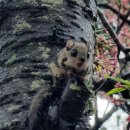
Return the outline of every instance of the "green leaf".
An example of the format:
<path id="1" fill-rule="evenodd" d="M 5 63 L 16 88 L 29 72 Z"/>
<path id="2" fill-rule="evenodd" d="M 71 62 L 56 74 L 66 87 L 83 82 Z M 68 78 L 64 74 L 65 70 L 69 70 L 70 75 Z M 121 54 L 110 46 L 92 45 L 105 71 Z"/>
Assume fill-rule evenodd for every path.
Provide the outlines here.
<path id="1" fill-rule="evenodd" d="M 118 5 L 122 4 L 121 3 L 121 0 L 115 0 Z"/>
<path id="2" fill-rule="evenodd" d="M 127 86 L 128 84 L 130 87 L 130 81 L 128 80 L 124 80 Z"/>
<path id="3" fill-rule="evenodd" d="M 129 89 L 130 89 L 130 85 L 123 85 L 124 88 Z"/>
<path id="4" fill-rule="evenodd" d="M 123 78 L 112 77 L 108 76 L 107 78 L 111 79 L 117 82 L 119 82 L 123 84 L 130 85 L 130 81 L 126 80 L 121 79 Z"/>
<path id="5" fill-rule="evenodd" d="M 82 89 L 76 85 L 72 84 L 70 85 L 70 89 L 76 91 L 80 91 Z"/>
<path id="6" fill-rule="evenodd" d="M 16 54 L 13 54 L 5 63 L 5 65 L 11 65 L 16 59 Z"/>
<path id="7" fill-rule="evenodd" d="M 125 90 L 125 88 L 115 88 L 106 93 L 108 95 L 109 95 L 113 94 L 118 93 Z"/>

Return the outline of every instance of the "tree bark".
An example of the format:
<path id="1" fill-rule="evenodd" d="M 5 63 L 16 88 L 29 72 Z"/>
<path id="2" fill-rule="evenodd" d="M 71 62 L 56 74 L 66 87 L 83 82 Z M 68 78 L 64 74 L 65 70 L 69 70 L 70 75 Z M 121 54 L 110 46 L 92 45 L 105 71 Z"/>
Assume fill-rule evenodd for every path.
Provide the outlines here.
<path id="1" fill-rule="evenodd" d="M 26 118 L 29 106 L 31 101 L 33 97 L 39 89 L 50 86 L 51 76 L 49 69 L 49 64 L 52 60 L 55 55 L 60 48 L 64 47 L 67 39 L 73 39 L 77 41 L 89 42 L 91 46 L 91 50 L 94 51 L 95 38 L 94 35 L 94 26 L 96 19 L 96 5 L 94 0 L 58 0 L 19 0 L 1 0 L 0 3 L 0 130 L 26 130 Z"/>

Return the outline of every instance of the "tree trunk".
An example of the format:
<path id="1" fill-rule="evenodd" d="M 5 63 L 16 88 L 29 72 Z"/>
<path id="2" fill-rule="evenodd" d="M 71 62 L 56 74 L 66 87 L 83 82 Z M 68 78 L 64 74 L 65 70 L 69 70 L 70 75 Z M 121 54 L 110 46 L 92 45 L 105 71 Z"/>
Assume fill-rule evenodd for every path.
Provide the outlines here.
<path id="1" fill-rule="evenodd" d="M 49 70 L 49 64 L 52 60 L 55 55 L 60 48 L 64 47 L 67 39 L 73 39 L 77 41 L 88 42 L 90 43 L 92 51 L 94 51 L 95 38 L 94 35 L 94 23 L 96 19 L 96 5 L 94 0 L 10 0 L 1 0 L 0 3 L 0 74 L 0 130 L 26 130 L 26 118 L 29 106 L 31 101 L 33 97 L 39 89 L 48 86 L 51 79 L 51 74 Z"/>

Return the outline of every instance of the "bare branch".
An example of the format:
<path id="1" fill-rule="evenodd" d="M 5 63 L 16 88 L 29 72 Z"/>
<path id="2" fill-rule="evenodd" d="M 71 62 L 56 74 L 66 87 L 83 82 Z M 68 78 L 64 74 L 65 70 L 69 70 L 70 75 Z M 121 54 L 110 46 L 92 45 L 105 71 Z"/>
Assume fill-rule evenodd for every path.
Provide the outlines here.
<path id="1" fill-rule="evenodd" d="M 116 32 L 118 35 L 121 29 L 127 21 L 128 18 L 130 14 L 130 9 L 124 17 L 124 18 L 122 22 L 118 27 Z"/>
<path id="2" fill-rule="evenodd" d="M 101 20 L 103 24 L 109 33 L 110 35 L 113 39 L 119 50 L 122 50 L 124 53 L 125 48 L 120 42 L 118 39 L 116 34 L 111 26 L 108 22 L 108 21 L 99 8 L 98 9 L 98 13 L 99 17 Z"/>
<path id="3" fill-rule="evenodd" d="M 98 9 L 98 13 L 99 17 L 101 20 L 104 26 L 107 30 L 115 43 L 119 51 L 123 51 L 125 55 L 125 59 L 129 61 L 130 61 L 130 53 L 129 55 L 130 47 L 129 49 L 124 47 L 122 43 L 119 42 L 121 41 L 119 41 L 117 36 L 110 24 L 109 25 L 108 21 L 99 8 Z"/>
<path id="4" fill-rule="evenodd" d="M 111 6 L 107 4 L 98 4 L 98 6 L 102 8 L 109 9 L 115 14 L 117 14 L 115 15 L 119 14 L 120 19 L 124 20 L 125 18 L 125 16 L 124 16 L 117 10 Z M 127 19 L 126 22 L 129 26 L 130 24 L 130 20 Z"/>
<path id="5" fill-rule="evenodd" d="M 115 111 L 117 111 L 117 107 L 115 106 L 113 106 L 111 110 L 106 114 L 103 116 L 103 118 L 96 117 L 97 121 L 96 119 L 95 124 L 92 128 L 92 130 L 98 130 L 106 120 L 108 120 Z"/>

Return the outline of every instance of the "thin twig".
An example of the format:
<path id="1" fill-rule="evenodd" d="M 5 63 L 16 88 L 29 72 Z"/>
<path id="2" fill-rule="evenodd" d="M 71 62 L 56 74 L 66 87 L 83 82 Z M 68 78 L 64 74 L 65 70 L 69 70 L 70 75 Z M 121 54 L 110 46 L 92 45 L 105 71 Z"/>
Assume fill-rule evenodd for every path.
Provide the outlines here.
<path id="1" fill-rule="evenodd" d="M 105 16 L 104 16 L 99 8 L 98 9 L 98 13 L 99 17 L 101 20 L 103 24 L 106 28 L 112 38 L 117 46 L 118 49 L 123 51 L 124 53 L 125 48 L 120 42 L 118 39 L 116 34 L 111 26 L 108 22 L 108 21 Z"/>
<path id="2" fill-rule="evenodd" d="M 118 35 L 120 31 L 122 27 L 123 27 L 127 20 L 130 14 L 130 9 L 124 17 L 123 21 L 122 22 L 118 27 L 116 32 Z"/>
<path id="3" fill-rule="evenodd" d="M 118 22 L 116 30 L 116 35 L 117 33 L 117 31 L 120 24 L 120 18 L 119 14 L 120 16 L 121 6 L 121 1 L 118 3 L 120 3 L 118 7 L 119 7 L 119 10 L 117 15 L 118 19 L 117 20 Z"/>
<path id="4" fill-rule="evenodd" d="M 120 53 L 120 51 L 123 51 L 125 55 L 125 59 L 128 61 L 130 61 L 130 56 L 129 51 L 130 53 L 130 48 L 125 48 L 122 43 L 119 42 L 121 41 L 119 41 L 117 36 L 110 24 L 109 25 L 108 21 L 99 8 L 98 9 L 98 13 L 99 17 L 101 20 L 104 26 L 107 30 L 115 43 Z"/>
<path id="5" fill-rule="evenodd" d="M 108 109 L 109 105 L 109 101 L 108 100 L 107 105 L 104 111 L 103 118 L 105 116 L 106 112 Z"/>
<path id="6" fill-rule="evenodd" d="M 124 20 L 125 19 L 125 15 L 124 17 L 121 13 L 119 13 L 120 12 L 111 6 L 107 4 L 98 4 L 98 8 L 99 7 L 107 9 L 110 9 L 113 13 L 117 15 L 118 13 L 119 15 L 120 19 Z M 130 20 L 127 19 L 126 22 L 129 26 L 130 24 Z"/>

